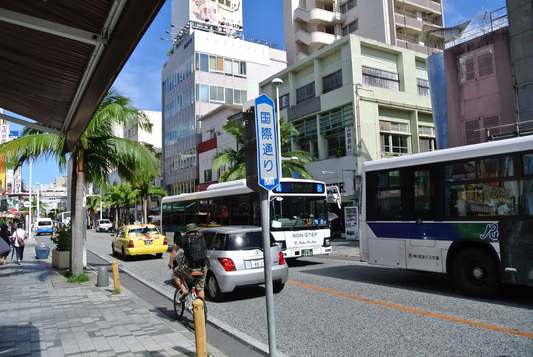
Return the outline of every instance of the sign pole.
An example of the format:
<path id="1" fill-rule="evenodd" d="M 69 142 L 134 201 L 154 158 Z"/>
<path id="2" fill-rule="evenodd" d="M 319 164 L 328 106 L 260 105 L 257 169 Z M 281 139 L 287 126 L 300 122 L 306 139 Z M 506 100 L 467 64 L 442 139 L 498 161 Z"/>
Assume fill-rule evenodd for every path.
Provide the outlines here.
<path id="1" fill-rule="evenodd" d="M 263 94 L 255 100 L 256 131 L 257 151 L 258 183 L 260 187 L 262 233 L 264 257 L 264 268 L 266 296 L 269 348 L 269 357 L 277 357 L 273 292 L 272 269 L 272 260 L 270 248 L 271 244 L 270 235 L 270 202 L 269 191 L 275 188 L 279 183 L 280 174 L 279 155 L 279 140 L 276 119 L 274 113 L 274 104 L 271 98 Z"/>
<path id="2" fill-rule="evenodd" d="M 270 217 L 270 209 L 268 189 L 261 189 L 261 211 L 262 233 L 264 252 L 264 270 L 266 294 L 267 320 L 268 327 L 269 355 L 271 357 L 276 357 L 277 355 L 274 308 L 272 271 L 272 260 L 270 248 L 271 243 L 270 240 L 270 231 L 269 227 Z"/>

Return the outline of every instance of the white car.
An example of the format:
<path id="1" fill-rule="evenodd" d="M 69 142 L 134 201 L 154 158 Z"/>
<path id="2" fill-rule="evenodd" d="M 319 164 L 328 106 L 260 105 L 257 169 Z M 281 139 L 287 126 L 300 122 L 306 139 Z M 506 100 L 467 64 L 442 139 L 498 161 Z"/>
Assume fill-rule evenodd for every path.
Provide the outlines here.
<path id="1" fill-rule="evenodd" d="M 237 288 L 244 288 L 265 283 L 263 264 L 263 247 L 261 227 L 251 226 L 223 226 L 203 229 L 199 231 L 204 235 L 206 242 L 208 259 L 210 264 L 206 279 L 206 292 L 209 298 L 214 301 L 221 301 L 227 293 L 231 292 Z M 283 254 L 279 246 L 272 240 L 269 248 L 271 253 L 273 286 L 274 294 L 282 291 L 288 278 L 288 266 L 285 261 Z"/>
<path id="2" fill-rule="evenodd" d="M 96 224 L 95 228 L 96 232 L 102 232 L 106 231 L 107 232 L 111 232 L 112 230 L 112 224 L 109 219 L 102 219 L 96 221 Z"/>

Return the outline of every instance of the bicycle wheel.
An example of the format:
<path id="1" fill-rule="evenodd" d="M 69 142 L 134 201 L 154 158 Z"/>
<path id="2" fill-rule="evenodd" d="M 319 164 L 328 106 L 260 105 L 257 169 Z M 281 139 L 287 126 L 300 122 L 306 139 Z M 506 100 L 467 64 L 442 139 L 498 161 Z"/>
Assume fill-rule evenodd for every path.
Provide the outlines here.
<path id="1" fill-rule="evenodd" d="M 176 319 L 179 320 L 182 318 L 185 308 L 185 301 L 181 301 L 180 302 L 179 297 L 181 294 L 181 289 L 177 288 L 175 291 L 174 298 L 174 308 Z"/>

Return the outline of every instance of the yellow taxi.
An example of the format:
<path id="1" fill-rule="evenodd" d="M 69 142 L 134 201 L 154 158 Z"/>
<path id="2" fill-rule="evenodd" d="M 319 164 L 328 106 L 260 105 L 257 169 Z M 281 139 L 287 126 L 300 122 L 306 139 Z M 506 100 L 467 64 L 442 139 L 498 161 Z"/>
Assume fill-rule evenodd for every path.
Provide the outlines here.
<path id="1" fill-rule="evenodd" d="M 120 228 L 116 235 L 112 235 L 113 239 L 112 244 L 112 252 L 114 256 L 121 254 L 124 260 L 128 260 L 131 256 L 151 254 L 155 254 L 157 258 L 162 258 L 164 252 L 168 252 L 168 246 L 167 239 L 154 224 L 137 224 L 135 225 L 127 225 Z"/>

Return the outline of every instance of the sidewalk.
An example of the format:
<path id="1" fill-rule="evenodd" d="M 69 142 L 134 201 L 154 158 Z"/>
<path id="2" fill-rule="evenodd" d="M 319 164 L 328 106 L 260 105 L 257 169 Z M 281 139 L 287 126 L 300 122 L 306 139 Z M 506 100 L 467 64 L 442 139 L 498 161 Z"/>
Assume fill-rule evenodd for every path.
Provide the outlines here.
<path id="1" fill-rule="evenodd" d="M 51 256 L 45 260 L 36 259 L 34 239 L 26 241 L 23 263 L 19 266 L 9 255 L 7 265 L 0 267 L 0 357 L 26 355 L 39 356 L 192 356 L 196 351 L 194 337 L 194 333 L 179 323 L 170 320 L 164 315 L 149 310 L 140 303 L 137 296 L 121 286 L 122 293 L 117 295 L 113 293 L 113 282 L 107 287 L 96 287 L 97 276 L 94 271 L 87 269 L 90 280 L 84 283 L 71 284 L 55 269 L 51 265 Z M 209 355 L 225 357 L 225 354 L 208 344 Z"/>

